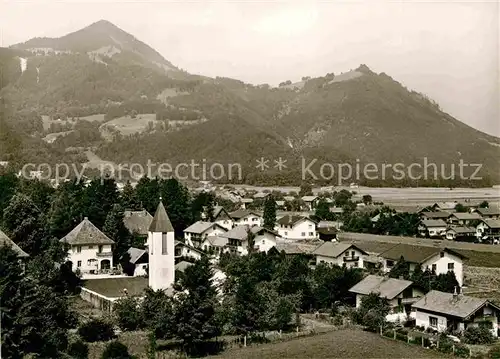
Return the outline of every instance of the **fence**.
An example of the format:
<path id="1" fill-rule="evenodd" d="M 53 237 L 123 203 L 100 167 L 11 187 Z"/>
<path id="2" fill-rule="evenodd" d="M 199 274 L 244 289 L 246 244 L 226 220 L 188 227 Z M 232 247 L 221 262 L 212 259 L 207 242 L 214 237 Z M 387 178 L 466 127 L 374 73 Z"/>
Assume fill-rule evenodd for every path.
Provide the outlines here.
<path id="1" fill-rule="evenodd" d="M 426 333 L 411 331 L 406 332 L 404 331 L 399 331 L 395 329 L 385 330 L 384 331 L 381 326 L 380 331 L 380 335 L 384 337 L 405 342 L 409 344 L 420 345 L 426 348 L 430 348 L 444 353 L 448 353 L 458 357 L 467 358 L 471 358 L 471 349 L 467 346 L 460 343 L 456 343 L 450 339 L 439 336 L 430 335 Z"/>

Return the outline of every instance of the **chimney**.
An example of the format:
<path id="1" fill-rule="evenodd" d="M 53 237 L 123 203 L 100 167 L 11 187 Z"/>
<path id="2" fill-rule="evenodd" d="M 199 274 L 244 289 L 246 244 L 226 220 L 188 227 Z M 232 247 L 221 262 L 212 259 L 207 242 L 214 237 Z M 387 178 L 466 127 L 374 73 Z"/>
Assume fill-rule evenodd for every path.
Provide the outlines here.
<path id="1" fill-rule="evenodd" d="M 457 287 L 455 285 L 454 288 L 453 298 L 455 301 L 458 297 Z"/>

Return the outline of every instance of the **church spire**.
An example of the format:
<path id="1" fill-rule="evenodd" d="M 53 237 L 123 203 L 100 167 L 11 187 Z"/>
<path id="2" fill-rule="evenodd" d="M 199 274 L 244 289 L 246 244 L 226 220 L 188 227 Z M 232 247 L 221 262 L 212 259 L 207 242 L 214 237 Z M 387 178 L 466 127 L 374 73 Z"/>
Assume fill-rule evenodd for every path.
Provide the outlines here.
<path id="1" fill-rule="evenodd" d="M 162 232 L 160 233 L 174 232 L 174 230 L 160 197 L 160 201 L 157 208 L 153 219 L 149 228 L 149 232 Z"/>

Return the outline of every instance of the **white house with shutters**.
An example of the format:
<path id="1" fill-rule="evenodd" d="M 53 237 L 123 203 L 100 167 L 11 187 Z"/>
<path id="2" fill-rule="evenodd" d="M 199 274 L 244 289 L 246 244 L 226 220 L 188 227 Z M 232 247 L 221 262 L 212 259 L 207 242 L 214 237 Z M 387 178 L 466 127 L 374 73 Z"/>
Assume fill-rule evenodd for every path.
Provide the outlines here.
<path id="1" fill-rule="evenodd" d="M 318 237 L 316 230 L 316 222 L 307 217 L 303 216 L 291 215 L 285 215 L 284 217 L 280 218 L 277 222 L 275 229 L 278 232 L 279 236 L 285 239 L 295 240 L 302 239 L 314 239 Z"/>
<path id="2" fill-rule="evenodd" d="M 107 272 L 113 268 L 113 257 L 112 248 L 114 241 L 104 234 L 85 217 L 83 221 L 79 224 L 70 232 L 59 241 L 69 245 L 67 260 L 71 262 L 73 271 L 79 270 L 82 273 L 86 273 L 95 274 Z"/>
<path id="3" fill-rule="evenodd" d="M 203 242 L 207 237 L 212 236 L 217 236 L 228 231 L 222 226 L 218 224 L 213 222 L 198 221 L 188 227 L 184 231 L 185 243 L 193 247 L 200 247 Z"/>
<path id="4" fill-rule="evenodd" d="M 341 266 L 339 267 L 357 268 L 355 267 L 362 268 L 364 267 L 363 259 L 368 253 L 353 244 L 345 242 L 333 242 L 327 241 L 314 250 L 312 254 L 316 257 L 316 265 L 322 263 L 326 263 Z"/>
<path id="5" fill-rule="evenodd" d="M 252 226 L 263 226 L 263 219 L 262 215 L 255 211 L 243 209 L 238 210 L 230 213 L 230 215 L 233 220 L 235 226 L 247 225 Z"/>

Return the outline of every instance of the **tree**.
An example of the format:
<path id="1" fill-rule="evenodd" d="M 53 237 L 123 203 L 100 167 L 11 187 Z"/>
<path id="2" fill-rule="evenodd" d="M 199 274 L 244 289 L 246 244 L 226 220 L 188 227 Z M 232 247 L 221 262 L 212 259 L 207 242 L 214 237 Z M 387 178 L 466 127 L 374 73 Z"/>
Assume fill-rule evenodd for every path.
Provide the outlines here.
<path id="1" fill-rule="evenodd" d="M 166 339 L 171 338 L 175 334 L 176 326 L 172 298 L 168 296 L 165 292 L 161 290 L 155 291 L 148 287 L 145 291 L 145 296 L 141 304 L 140 310 L 142 321 L 148 329 L 154 333 L 156 338 L 161 339 Z"/>
<path id="2" fill-rule="evenodd" d="M 118 300 L 113 304 L 113 314 L 115 315 L 117 323 L 121 330 L 128 331 L 138 330 L 137 329 L 143 326 L 143 321 L 139 309 L 139 304 L 136 298 L 130 297 L 126 297 Z"/>
<path id="3" fill-rule="evenodd" d="M 328 202 L 324 199 L 323 198 L 319 200 L 317 205 L 315 209 L 315 217 L 319 220 L 325 220 L 329 221 L 334 219 L 334 215 L 333 214 L 330 210 L 330 206 Z"/>
<path id="4" fill-rule="evenodd" d="M 125 226 L 123 221 L 124 215 L 123 208 L 118 204 L 114 204 L 112 209 L 107 215 L 102 230 L 105 234 L 115 242 L 115 245 L 113 253 L 115 263 L 117 263 L 121 260 L 123 256 L 130 247 L 131 241 L 131 235 L 128 230 Z"/>
<path id="5" fill-rule="evenodd" d="M 143 209 L 140 202 L 135 190 L 132 186 L 130 182 L 131 181 L 127 181 L 120 195 L 120 201 L 122 205 L 125 210 L 141 210 Z"/>
<path id="6" fill-rule="evenodd" d="M 175 337 L 182 341 L 185 352 L 190 353 L 196 352 L 197 345 L 207 340 L 215 337 L 221 334 L 221 329 L 215 315 L 218 304 L 217 293 L 212 281 L 213 273 L 210 262 L 207 256 L 203 256 L 200 260 L 185 270 L 185 274 L 178 283 L 179 290 L 183 293 L 179 294 L 178 300 L 174 308 L 175 321 L 177 325 Z"/>
<path id="7" fill-rule="evenodd" d="M 494 342 L 494 338 L 489 327 L 486 326 L 481 324 L 477 326 L 470 326 L 465 330 L 463 334 L 464 342 L 468 344 L 474 344 L 472 345 L 483 344 L 490 344 Z M 491 322 L 488 323 L 491 325 Z"/>
<path id="8" fill-rule="evenodd" d="M 270 230 L 274 230 L 275 225 L 276 221 L 276 203 L 273 196 L 269 195 L 266 199 L 264 206 L 264 211 L 263 215 L 264 221 L 263 227 L 268 229 Z"/>
<path id="9" fill-rule="evenodd" d="M 481 208 L 488 208 L 489 206 L 489 205 L 488 201 L 482 201 L 479 205 L 478 207 Z"/>
<path id="10" fill-rule="evenodd" d="M 372 196 L 370 195 L 363 195 L 362 200 L 365 205 L 371 204 L 372 202 Z"/>
<path id="11" fill-rule="evenodd" d="M 70 343 L 67 351 L 69 355 L 73 358 L 78 359 L 88 359 L 89 350 L 88 345 L 84 342 L 79 339 L 75 341 Z"/>
<path id="12" fill-rule="evenodd" d="M 305 196 L 313 195 L 312 188 L 311 184 L 307 183 L 308 182 L 303 182 L 300 187 L 299 194 L 300 197 Z"/>
<path id="13" fill-rule="evenodd" d="M 213 222 L 214 220 L 214 214 L 215 196 L 211 193 L 209 194 L 208 194 L 206 203 L 204 208 L 204 212 L 206 220 L 206 221 Z"/>
<path id="14" fill-rule="evenodd" d="M 115 204 L 119 203 L 119 195 L 115 180 L 111 178 L 95 178 L 85 189 L 83 197 L 84 215 L 95 225 L 99 228 L 102 228 L 109 212 L 111 212 Z"/>
<path id="15" fill-rule="evenodd" d="M 49 211 L 48 218 L 50 233 L 57 238 L 62 238 L 84 219 L 84 209 L 83 198 L 85 187 L 81 183 L 74 181 L 70 181 L 62 184 L 58 187 L 54 195 L 54 199 L 51 207 Z"/>
<path id="16" fill-rule="evenodd" d="M 81 338 L 87 342 L 108 341 L 115 337 L 113 326 L 109 323 L 103 320 L 99 319 L 93 319 L 84 323 L 78 328 L 78 333 Z"/>
<path id="17" fill-rule="evenodd" d="M 461 203 L 457 203 L 455 207 L 456 212 L 461 213 L 466 213 L 468 210 L 468 208 L 462 204 Z"/>
<path id="18" fill-rule="evenodd" d="M 168 214 L 177 237 L 183 237 L 183 231 L 192 223 L 191 219 L 190 198 L 189 193 L 186 188 L 175 179 L 169 179 L 161 184 L 161 189 L 162 197 Z"/>
<path id="19" fill-rule="evenodd" d="M 403 256 L 401 256 L 401 257 L 396 263 L 389 273 L 389 277 L 393 278 L 404 279 L 409 280 L 410 276 L 410 263 L 406 262 Z"/>
<path id="20" fill-rule="evenodd" d="M 56 293 L 49 287 L 39 283 L 29 276 L 25 276 L 16 252 L 7 246 L 0 246 L 0 295 L 2 334 L 2 356 L 9 358 L 21 358 L 32 353 L 44 358 L 57 358 L 60 352 L 66 349 L 68 342 L 67 331 L 76 325 L 76 315 L 69 308 L 67 298 Z"/>
<path id="21" fill-rule="evenodd" d="M 136 195 L 142 207 L 150 213 L 154 213 L 157 207 L 159 202 L 160 192 L 160 182 L 156 179 L 151 179 L 144 175 L 138 182 L 135 188 Z"/>
<path id="22" fill-rule="evenodd" d="M 366 325 L 369 329 L 373 331 L 377 331 L 385 322 L 385 318 L 390 311 L 390 307 L 387 298 L 383 298 L 378 295 L 378 293 L 370 293 L 370 294 L 362 298 L 360 307 L 358 309 L 358 318 L 361 322 L 360 324 Z"/>

